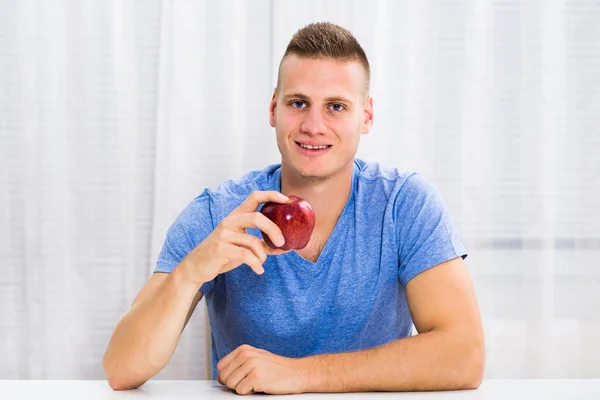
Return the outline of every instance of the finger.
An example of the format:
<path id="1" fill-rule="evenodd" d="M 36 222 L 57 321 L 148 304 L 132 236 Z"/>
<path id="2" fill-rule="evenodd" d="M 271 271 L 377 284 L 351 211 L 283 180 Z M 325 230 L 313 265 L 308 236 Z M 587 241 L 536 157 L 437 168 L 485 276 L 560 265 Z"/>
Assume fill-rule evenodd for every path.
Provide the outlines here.
<path id="1" fill-rule="evenodd" d="M 219 374 L 222 380 L 226 385 L 232 389 L 235 389 L 235 385 L 230 385 L 230 378 L 233 373 L 237 370 L 243 367 L 246 363 L 250 361 L 250 359 L 247 353 L 240 353 L 236 358 L 232 359 L 229 363 Z M 240 380 L 244 378 L 242 377 Z"/>
<path id="2" fill-rule="evenodd" d="M 262 246 L 266 254 L 276 256 L 274 255 L 279 255 L 287 253 L 293 251 L 293 249 L 286 250 L 280 249 L 274 249 L 272 248 L 263 241 L 261 241 Z"/>
<path id="3" fill-rule="evenodd" d="M 285 203 L 289 202 L 289 198 L 281 193 L 276 191 L 254 191 L 231 213 L 236 215 L 254 212 L 258 207 L 262 203 L 270 202 Z"/>
<path id="4" fill-rule="evenodd" d="M 252 363 L 253 362 L 248 361 L 240 365 L 234 370 L 227 374 L 227 378 L 222 378 L 227 386 L 232 389 L 236 390 L 239 383 L 254 369 Z"/>
<path id="5" fill-rule="evenodd" d="M 240 352 L 235 358 L 231 359 L 229 363 L 219 372 L 219 377 L 220 375 L 222 381 L 228 386 L 233 389 L 235 389 L 235 386 L 231 386 L 229 380 L 231 376 L 235 371 L 243 366 L 246 362 L 250 361 L 250 355 L 246 352 Z"/>
<path id="6" fill-rule="evenodd" d="M 254 392 L 254 386 L 255 384 L 251 374 L 250 373 L 244 377 L 237 385 L 235 390 L 237 394 L 242 395 L 246 395 Z"/>
<path id="7" fill-rule="evenodd" d="M 261 275 L 265 272 L 262 263 L 251 250 L 243 247 L 233 246 L 239 254 L 238 260 L 248 265 L 256 274 Z"/>
<path id="8" fill-rule="evenodd" d="M 249 234 L 232 231 L 227 231 L 226 240 L 236 245 L 245 247 L 252 251 L 262 264 L 266 261 L 267 254 L 262 244 L 261 240 L 257 237 Z"/>
<path id="9" fill-rule="evenodd" d="M 235 268 L 244 263 L 248 265 L 253 271 L 259 275 L 263 275 L 264 271 L 263 263 L 256 257 L 252 251 L 244 247 L 237 246 L 233 244 L 229 244 L 224 247 L 223 252 L 224 252 L 223 257 L 226 261 L 224 265 L 220 268 L 219 273 L 224 273 Z"/>
<path id="10" fill-rule="evenodd" d="M 220 372 L 234 359 L 242 352 L 245 350 L 251 350 L 255 348 L 251 346 L 246 344 L 244 344 L 239 346 L 220 360 L 217 364 L 216 366 L 218 371 Z"/>
<path id="11" fill-rule="evenodd" d="M 233 216 L 226 223 L 226 227 L 232 230 L 240 230 L 250 228 L 259 228 L 265 235 L 266 233 L 276 246 L 281 247 L 286 242 L 279 227 L 272 221 L 264 215 L 257 212 L 256 212 Z"/>

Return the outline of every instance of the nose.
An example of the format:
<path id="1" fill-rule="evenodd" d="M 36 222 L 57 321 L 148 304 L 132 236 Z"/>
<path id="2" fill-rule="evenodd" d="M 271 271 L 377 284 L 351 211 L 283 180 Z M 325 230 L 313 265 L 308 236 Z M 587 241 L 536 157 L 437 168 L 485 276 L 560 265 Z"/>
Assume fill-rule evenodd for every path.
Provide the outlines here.
<path id="1" fill-rule="evenodd" d="M 326 133 L 327 128 L 325 123 L 324 118 L 320 109 L 315 107 L 311 107 L 305 115 L 305 118 L 302 122 L 300 126 L 300 132 L 308 134 L 312 136 L 315 135 L 322 135 Z"/>

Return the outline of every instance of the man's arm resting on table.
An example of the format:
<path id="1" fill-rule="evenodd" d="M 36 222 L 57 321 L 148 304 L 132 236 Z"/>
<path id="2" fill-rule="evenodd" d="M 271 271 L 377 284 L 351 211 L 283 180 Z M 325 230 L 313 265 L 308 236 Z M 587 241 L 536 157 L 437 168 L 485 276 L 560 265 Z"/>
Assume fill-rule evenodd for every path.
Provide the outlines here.
<path id="1" fill-rule="evenodd" d="M 475 389 L 479 386 L 483 378 L 485 355 L 484 337 L 480 313 L 472 283 L 463 260 L 459 257 L 441 264 L 418 275 L 407 284 L 406 289 L 408 304 L 418 335 L 398 340 L 364 351 L 313 356 L 302 359 L 310 373 L 307 391 L 322 392 L 385 391 L 409 391 Z"/>
<path id="2" fill-rule="evenodd" d="M 175 350 L 179 338 L 202 296 L 197 285 L 191 284 L 184 277 L 181 269 L 177 266 L 171 274 L 154 273 L 137 296 L 130 309 L 117 324 L 103 359 L 103 366 L 109 385 L 116 390 L 123 390 L 137 388 L 163 369 Z"/>

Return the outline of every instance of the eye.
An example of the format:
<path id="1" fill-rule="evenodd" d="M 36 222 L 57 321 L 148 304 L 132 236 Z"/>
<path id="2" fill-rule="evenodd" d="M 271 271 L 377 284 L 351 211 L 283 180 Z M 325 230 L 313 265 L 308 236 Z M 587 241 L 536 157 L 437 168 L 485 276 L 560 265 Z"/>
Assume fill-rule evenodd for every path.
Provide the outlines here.
<path id="1" fill-rule="evenodd" d="M 297 100 L 290 103 L 293 108 L 300 109 L 304 108 L 305 104 L 306 105 L 304 101 Z"/>
<path id="2" fill-rule="evenodd" d="M 339 112 L 345 109 L 345 108 L 342 104 L 336 103 L 335 103 L 330 106 L 333 111 L 338 112 Z"/>

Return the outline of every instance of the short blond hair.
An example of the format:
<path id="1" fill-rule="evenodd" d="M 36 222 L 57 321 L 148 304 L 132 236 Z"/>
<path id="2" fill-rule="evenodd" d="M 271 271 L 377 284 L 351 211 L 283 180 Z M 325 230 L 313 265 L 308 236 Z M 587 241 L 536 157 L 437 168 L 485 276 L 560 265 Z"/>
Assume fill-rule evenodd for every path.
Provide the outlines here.
<path id="1" fill-rule="evenodd" d="M 366 86 L 366 91 L 368 94 L 370 83 L 370 66 L 365 52 L 357 40 L 350 31 L 338 25 L 328 22 L 318 22 L 309 24 L 296 32 L 291 39 L 281 60 L 278 73 L 277 88 L 280 84 L 280 77 L 281 64 L 289 55 L 296 55 L 300 57 L 318 59 L 323 58 L 346 62 L 351 61 L 356 61 L 360 63 L 365 72 Z"/>

